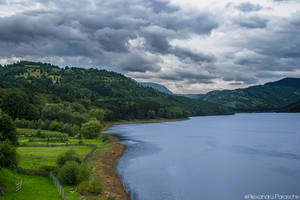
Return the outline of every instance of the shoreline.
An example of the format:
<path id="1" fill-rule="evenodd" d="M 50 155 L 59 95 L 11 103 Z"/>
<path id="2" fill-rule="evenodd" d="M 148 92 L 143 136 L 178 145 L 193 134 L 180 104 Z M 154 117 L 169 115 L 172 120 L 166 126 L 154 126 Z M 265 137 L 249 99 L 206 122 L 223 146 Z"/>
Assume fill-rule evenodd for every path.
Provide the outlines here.
<path id="1" fill-rule="evenodd" d="M 116 167 L 126 148 L 124 144 L 120 144 L 120 138 L 104 133 L 103 132 L 109 129 L 112 125 L 133 124 L 150 123 L 171 122 L 189 120 L 189 118 L 182 118 L 180 119 L 163 119 L 143 120 L 139 120 L 123 121 L 107 123 L 103 129 L 102 128 L 101 134 L 106 134 L 109 138 L 109 142 L 108 146 L 103 149 L 97 149 L 94 154 L 91 158 L 89 162 L 93 169 L 93 175 L 100 178 L 103 182 L 104 188 L 104 196 L 114 196 L 118 200 L 131 200 L 130 194 L 126 190 L 126 189 L 116 168 Z M 91 196 L 89 195 L 86 197 L 91 197 L 97 199 L 102 199 L 102 197 Z"/>
<path id="2" fill-rule="evenodd" d="M 107 130 L 112 126 L 116 125 L 131 124 L 136 124 L 151 123 L 155 123 L 168 122 L 172 122 L 188 120 L 191 118 L 179 118 L 177 119 L 159 119 L 143 120 L 131 120 L 125 121 L 127 120 L 122 121 L 114 122 L 107 123 L 103 129 L 102 128 L 101 134 L 109 135 L 110 134 L 106 134 L 102 132 Z M 114 137 L 113 135 L 112 137 Z"/>

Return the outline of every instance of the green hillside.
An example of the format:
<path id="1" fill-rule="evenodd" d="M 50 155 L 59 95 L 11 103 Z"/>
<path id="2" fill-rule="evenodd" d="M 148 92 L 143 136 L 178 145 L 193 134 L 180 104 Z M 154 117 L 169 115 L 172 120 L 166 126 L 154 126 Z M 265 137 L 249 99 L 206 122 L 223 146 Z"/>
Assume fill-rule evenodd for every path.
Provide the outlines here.
<path id="1" fill-rule="evenodd" d="M 141 86 L 135 81 L 121 74 L 104 70 L 69 67 L 61 68 L 45 63 L 22 61 L 17 63 L 0 67 L 0 108 L 14 119 L 39 120 L 37 119 L 50 120 L 56 120 L 60 122 L 81 126 L 81 124 L 94 117 L 101 118 L 100 121 L 112 121 L 138 119 L 171 118 L 183 118 L 198 115 L 208 115 L 229 114 L 233 113 L 228 108 L 218 105 L 201 101 L 162 93 L 152 88 Z"/>
<path id="2" fill-rule="evenodd" d="M 237 112 L 263 112 L 276 111 L 283 107 L 300 99 L 300 78 L 286 78 L 281 80 L 247 88 L 243 89 L 229 90 L 217 91 L 213 91 L 203 95 L 198 95 L 192 97 L 198 99 L 227 106 L 233 109 Z"/>
<path id="3" fill-rule="evenodd" d="M 300 112 L 300 101 L 298 101 L 298 102 L 290 104 L 280 109 L 279 112 L 285 112 L 296 113 Z"/>

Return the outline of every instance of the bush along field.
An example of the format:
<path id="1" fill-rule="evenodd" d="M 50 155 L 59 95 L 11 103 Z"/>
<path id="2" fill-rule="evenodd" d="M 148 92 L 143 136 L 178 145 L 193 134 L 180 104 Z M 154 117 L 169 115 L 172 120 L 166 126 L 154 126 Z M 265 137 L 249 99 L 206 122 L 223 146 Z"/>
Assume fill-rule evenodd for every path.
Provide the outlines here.
<path id="1" fill-rule="evenodd" d="M 110 145 L 108 136 L 100 134 L 101 128 L 100 123 L 95 120 L 85 124 L 83 128 L 75 137 L 63 132 L 37 129 L 16 128 L 16 123 L 6 114 L 0 110 L 0 166 L 0 199 L 6 200 L 31 199 L 61 199 L 76 200 L 82 199 L 84 195 L 89 194 L 97 195 L 104 199 L 116 199 L 112 196 L 105 197 L 104 192 L 104 187 L 101 180 L 91 175 L 91 170 L 92 166 L 88 165 L 87 159 L 91 156 L 96 149 L 101 149 L 106 148 Z"/>

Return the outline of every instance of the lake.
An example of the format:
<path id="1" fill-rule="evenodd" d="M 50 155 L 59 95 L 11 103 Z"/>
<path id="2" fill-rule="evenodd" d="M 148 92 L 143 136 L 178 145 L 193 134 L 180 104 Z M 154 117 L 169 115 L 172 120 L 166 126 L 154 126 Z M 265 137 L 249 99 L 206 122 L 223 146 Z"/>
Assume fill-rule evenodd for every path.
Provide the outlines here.
<path id="1" fill-rule="evenodd" d="M 273 195 L 299 195 L 300 200 L 300 114 L 259 113 L 261 114 L 238 114 L 226 116 L 193 117 L 185 121 L 154 123 L 120 125 L 112 126 L 106 133 L 119 136 L 127 148 L 118 165 L 118 171 L 126 188 L 134 200 L 239 200 L 246 199 L 245 194 L 262 195 L 266 194 Z"/>

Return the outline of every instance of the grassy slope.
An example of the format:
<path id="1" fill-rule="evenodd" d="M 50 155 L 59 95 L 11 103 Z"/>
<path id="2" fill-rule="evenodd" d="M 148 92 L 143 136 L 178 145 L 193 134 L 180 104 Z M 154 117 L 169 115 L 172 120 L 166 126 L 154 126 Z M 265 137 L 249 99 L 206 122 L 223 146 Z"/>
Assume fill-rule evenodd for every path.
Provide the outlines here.
<path id="1" fill-rule="evenodd" d="M 0 169 L 0 184 L 1 188 L 5 191 L 5 195 L 1 196 L 0 197 L 1 200 L 14 200 L 23 199 L 21 200 L 41 199 L 50 200 L 61 199 L 54 185 L 48 177 L 33 176 L 20 174 L 14 171 L 6 169 Z M 73 146 L 69 147 L 63 146 L 61 147 L 18 147 L 17 150 L 20 160 L 19 167 L 27 169 L 32 169 L 36 170 L 43 166 L 56 166 L 56 160 L 58 155 L 72 148 L 83 158 L 89 153 L 92 147 L 88 146 Z M 63 144 L 60 142 L 30 142 L 28 141 L 34 137 L 19 137 L 19 144 L 35 145 L 56 144 Z M 74 187 L 68 186 L 63 186 L 67 197 L 70 200 L 79 200 L 80 198 Z M 82 139 L 82 144 L 96 144 L 100 148 L 104 147 L 105 143 L 100 139 Z M 19 192 L 15 192 L 15 184 L 19 182 L 22 178 L 24 179 L 23 188 Z M 79 140 L 77 139 L 69 138 L 68 143 L 71 144 L 78 144 Z M 34 133 L 38 130 L 30 129 L 22 129 L 22 132 L 30 133 Z M 57 132 L 45 131 L 49 134 L 57 134 Z M 33 138 L 36 139 L 42 139 L 40 138 Z"/>
<path id="2" fill-rule="evenodd" d="M 59 155 L 63 153 L 72 148 L 73 148 L 78 155 L 82 158 L 83 158 L 91 151 L 92 147 L 86 146 L 79 146 L 75 147 L 19 147 L 17 148 L 17 152 L 20 156 L 20 160 L 19 167 L 21 167 L 25 169 L 39 169 L 43 166 L 51 166 L 55 167 L 56 165 L 56 160 L 58 156 Z"/>
<path id="3" fill-rule="evenodd" d="M 0 196 L 0 200 L 33 200 L 37 199 L 44 200 L 55 200 L 62 199 L 59 194 L 55 186 L 48 177 L 33 176 L 20 174 L 8 169 L 0 169 L 0 184 L 5 192 L 4 196 Z M 68 186 L 64 186 L 65 193 L 68 199 L 69 200 L 79 200 L 80 198 L 77 192 L 73 192 L 74 188 Z M 23 185 L 21 190 L 15 193 L 15 184 L 19 182 L 23 177 Z"/>
<path id="4" fill-rule="evenodd" d="M 0 196 L 0 199 L 7 200 L 18 200 L 16 199 L 29 200 L 37 199 L 50 200 L 61 199 L 57 190 L 52 182 L 51 182 L 50 178 L 44 177 L 34 176 L 22 175 L 10 170 L 5 169 L 1 169 L 0 174 L 0 184 L 6 183 L 6 187 L 3 188 L 5 192 L 4 196 Z M 24 181 L 22 189 L 18 192 L 15 192 L 15 184 L 19 182 L 23 177 Z"/>

